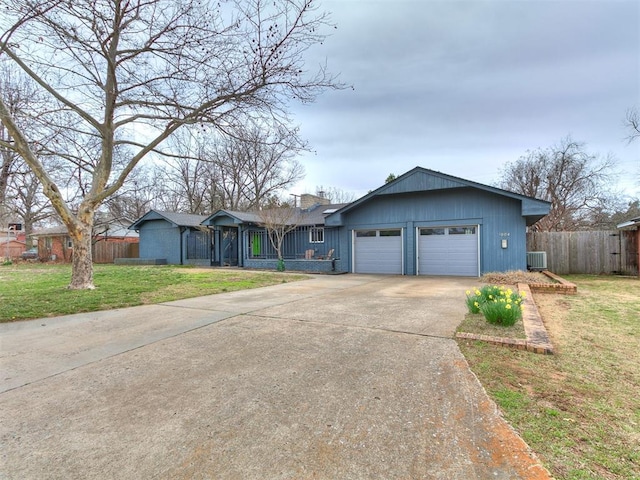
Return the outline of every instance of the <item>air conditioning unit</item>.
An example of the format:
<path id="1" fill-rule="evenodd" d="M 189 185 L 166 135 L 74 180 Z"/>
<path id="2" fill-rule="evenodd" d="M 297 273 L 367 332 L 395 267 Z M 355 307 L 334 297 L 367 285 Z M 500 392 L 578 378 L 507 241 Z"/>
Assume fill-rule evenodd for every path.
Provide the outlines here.
<path id="1" fill-rule="evenodd" d="M 534 252 L 527 252 L 527 266 L 529 270 L 536 271 L 541 271 L 547 269 L 547 251 L 536 251 Z"/>

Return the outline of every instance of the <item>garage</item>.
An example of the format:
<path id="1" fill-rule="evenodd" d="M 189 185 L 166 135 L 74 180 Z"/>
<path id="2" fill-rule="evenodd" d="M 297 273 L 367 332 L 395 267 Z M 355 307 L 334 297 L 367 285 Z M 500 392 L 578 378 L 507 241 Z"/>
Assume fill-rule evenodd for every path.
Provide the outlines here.
<path id="1" fill-rule="evenodd" d="M 402 229 L 372 229 L 370 230 L 356 230 L 353 234 L 354 251 L 353 266 L 353 272 L 358 273 L 397 274 L 403 274 L 403 254 Z"/>
<path id="2" fill-rule="evenodd" d="M 418 247 L 418 275 L 479 276 L 479 226 L 470 226 L 430 227 L 417 229 Z"/>

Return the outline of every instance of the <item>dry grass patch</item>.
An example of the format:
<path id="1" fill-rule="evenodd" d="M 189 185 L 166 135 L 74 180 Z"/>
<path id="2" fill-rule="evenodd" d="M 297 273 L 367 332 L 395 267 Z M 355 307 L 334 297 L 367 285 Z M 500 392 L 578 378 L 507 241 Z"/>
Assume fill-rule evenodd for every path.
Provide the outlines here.
<path id="1" fill-rule="evenodd" d="M 557 351 L 556 355 L 546 356 L 470 341 L 458 341 L 471 367 L 500 408 L 507 419 L 541 458 L 554 477 L 561 479 L 640 479 L 640 348 L 640 280 L 631 278 L 584 276 L 570 276 L 566 278 L 579 286 L 579 294 L 572 296 L 559 296 L 551 294 L 535 294 L 535 300 Z"/>
<path id="2" fill-rule="evenodd" d="M 488 284 L 507 285 L 515 285 L 518 283 L 555 283 L 549 277 L 539 272 L 534 272 L 518 270 L 503 272 L 490 272 L 481 276 L 481 282 Z"/>

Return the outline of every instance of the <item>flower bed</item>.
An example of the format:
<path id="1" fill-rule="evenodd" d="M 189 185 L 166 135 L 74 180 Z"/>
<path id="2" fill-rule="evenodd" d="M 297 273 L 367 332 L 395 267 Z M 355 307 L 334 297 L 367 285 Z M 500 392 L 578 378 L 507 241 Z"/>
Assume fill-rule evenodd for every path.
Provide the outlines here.
<path id="1" fill-rule="evenodd" d="M 466 292 L 466 302 L 469 312 L 473 314 L 482 313 L 488 322 L 496 325 L 513 326 L 516 321 L 522 317 L 522 304 L 525 294 L 513 292 L 510 288 L 506 289 L 503 287 L 495 285 L 487 285 L 473 292 L 469 291 Z"/>

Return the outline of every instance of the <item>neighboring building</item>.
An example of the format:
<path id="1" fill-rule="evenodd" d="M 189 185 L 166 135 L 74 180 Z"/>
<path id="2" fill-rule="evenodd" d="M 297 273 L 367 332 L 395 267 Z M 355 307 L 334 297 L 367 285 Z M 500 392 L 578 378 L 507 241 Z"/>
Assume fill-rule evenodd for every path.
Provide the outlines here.
<path id="1" fill-rule="evenodd" d="M 64 226 L 54 226 L 37 230 L 33 232 L 32 237 L 37 240 L 38 248 L 38 255 L 40 259 L 47 261 L 52 261 L 71 262 L 73 249 L 71 240 L 68 234 L 68 229 Z"/>
<path id="2" fill-rule="evenodd" d="M 284 252 L 287 268 L 291 270 L 330 271 L 389 274 L 478 276 L 489 271 L 526 270 L 526 228 L 549 213 L 550 203 L 419 167 L 410 171 L 354 202 L 346 205 L 328 205 L 324 198 L 303 194 L 295 221 L 296 229 L 286 236 Z M 277 259 L 267 233 L 262 226 L 263 215 L 259 212 L 240 212 L 221 210 L 202 220 L 193 215 L 150 212 L 130 226 L 141 234 L 141 258 L 166 258 L 167 263 L 192 263 L 274 269 Z M 198 250 L 203 256 L 194 257 Z"/>
<path id="3" fill-rule="evenodd" d="M 40 259 L 50 261 L 71 262 L 73 253 L 73 245 L 66 226 L 62 225 L 37 230 L 31 235 L 38 240 L 38 254 Z M 113 263 L 113 255 L 106 251 L 101 244 L 137 244 L 139 240 L 137 233 L 120 224 L 115 222 L 111 223 L 103 223 L 95 226 L 92 241 L 94 262 L 97 258 L 97 263 Z"/>
<path id="4" fill-rule="evenodd" d="M 26 250 L 26 235 L 23 229 L 22 223 L 18 222 L 10 222 L 0 227 L 0 258 L 16 259 L 20 257 L 22 253 Z"/>
<path id="5" fill-rule="evenodd" d="M 638 275 L 640 278 L 640 217 L 636 217 L 630 219 L 627 221 L 617 225 L 618 229 L 635 229 L 636 233 L 635 238 L 635 243 L 636 257 L 637 261 L 636 264 L 638 268 Z"/>
<path id="6" fill-rule="evenodd" d="M 26 245 L 24 241 L 20 241 L 13 238 L 0 238 L 0 259 L 4 258 L 11 259 L 19 259 L 23 253 L 26 249 Z"/>

